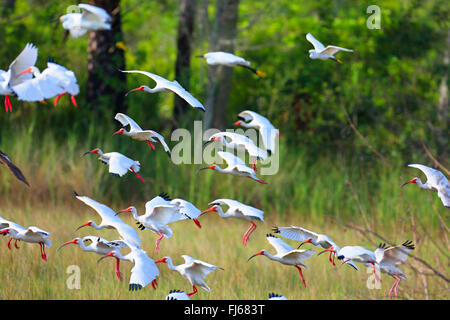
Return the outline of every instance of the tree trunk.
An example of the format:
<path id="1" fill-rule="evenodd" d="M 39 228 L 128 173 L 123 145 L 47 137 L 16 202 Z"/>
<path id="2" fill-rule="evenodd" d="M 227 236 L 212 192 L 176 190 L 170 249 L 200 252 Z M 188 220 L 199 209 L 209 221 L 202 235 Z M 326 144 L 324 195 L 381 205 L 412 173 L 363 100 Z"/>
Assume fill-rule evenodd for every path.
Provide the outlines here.
<path id="1" fill-rule="evenodd" d="M 14 10 L 15 6 L 15 4 L 16 0 L 3 0 L 2 3 L 2 8 L 1 13 L 3 17 L 9 16 Z"/>
<path id="2" fill-rule="evenodd" d="M 177 55 L 175 67 L 175 79 L 189 92 L 190 70 L 190 59 L 192 50 L 195 15 L 197 4 L 197 0 L 180 0 L 179 19 L 177 41 Z M 190 107 L 188 103 L 177 95 L 175 95 L 174 112 L 174 117 L 178 120 Z"/>
<path id="3" fill-rule="evenodd" d="M 226 111 L 229 100 L 233 72 L 233 68 L 221 66 L 209 66 L 208 73 L 208 85 L 206 103 L 205 124 L 205 128 L 209 128 L 213 127 L 224 131 L 226 124 Z M 239 0 L 217 0 L 216 12 L 213 30 L 210 39 L 210 51 L 217 51 L 234 52 L 234 42 L 237 32 L 238 10 Z"/>
<path id="4" fill-rule="evenodd" d="M 91 4 L 105 9 L 112 17 L 111 30 L 89 31 L 88 60 L 88 73 L 86 98 L 87 102 L 94 106 L 97 113 L 101 113 L 101 106 L 108 107 L 113 106 L 115 112 L 125 112 L 124 100 L 124 96 L 126 92 L 126 75 L 118 70 L 119 69 L 125 69 L 124 51 L 116 46 L 117 42 L 123 41 L 123 37 L 121 29 L 121 18 L 119 4 L 121 0 L 95 0 L 90 2 Z"/>

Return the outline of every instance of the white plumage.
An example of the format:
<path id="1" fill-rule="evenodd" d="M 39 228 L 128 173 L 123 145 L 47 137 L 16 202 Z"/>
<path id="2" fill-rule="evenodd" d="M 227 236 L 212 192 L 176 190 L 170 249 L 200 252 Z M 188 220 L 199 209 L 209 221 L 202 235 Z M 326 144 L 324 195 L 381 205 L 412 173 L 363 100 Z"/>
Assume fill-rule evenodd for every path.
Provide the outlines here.
<path id="1" fill-rule="evenodd" d="M 176 80 L 170 81 L 162 77 L 152 73 L 138 70 L 131 70 L 127 71 L 121 71 L 127 73 L 137 73 L 145 75 L 150 78 L 156 82 L 156 86 L 154 88 L 150 88 L 144 85 L 137 88 L 129 91 L 129 92 L 138 91 L 143 91 L 151 93 L 171 91 L 178 95 L 193 107 L 201 110 L 205 111 L 204 106 L 194 97 L 179 84 Z"/>
<path id="2" fill-rule="evenodd" d="M 166 256 L 155 262 L 160 263 L 162 262 L 167 263 L 170 269 L 178 272 L 186 279 L 190 282 L 193 287 L 193 292 L 187 294 L 189 297 L 197 292 L 197 286 L 201 287 L 208 292 L 210 292 L 210 289 L 207 285 L 204 279 L 208 274 L 218 269 L 222 270 L 224 269 L 203 261 L 193 258 L 187 255 L 182 255 L 185 262 L 184 264 L 174 265 L 170 257 Z"/>
<path id="3" fill-rule="evenodd" d="M 77 230 L 83 227 L 88 226 L 93 227 L 98 230 L 105 228 L 113 228 L 117 230 L 121 237 L 127 241 L 127 246 L 129 242 L 135 243 L 138 247 L 142 245 L 141 241 L 135 229 L 122 221 L 115 213 L 112 209 L 107 206 L 96 201 L 86 196 L 81 196 L 75 193 L 75 197 L 93 209 L 99 214 L 102 220 L 99 226 L 93 221 L 91 220 L 81 226 L 77 228 Z"/>
<path id="4" fill-rule="evenodd" d="M 410 164 L 407 166 L 419 169 L 426 175 L 427 181 L 423 184 L 420 178 L 416 177 L 402 185 L 403 186 L 410 183 L 414 183 L 423 189 L 435 191 L 445 207 L 450 209 L 450 184 L 448 180 L 443 173 L 438 170 L 429 167 L 424 165 L 418 164 Z"/>
<path id="5" fill-rule="evenodd" d="M 312 59 L 316 59 L 325 60 L 330 59 L 340 63 L 342 62 L 333 56 L 338 52 L 340 51 L 353 52 L 353 50 L 335 46 L 331 45 L 324 47 L 324 45 L 319 41 L 310 33 L 306 34 L 306 38 L 314 47 L 314 49 L 309 50 L 311 60 Z"/>
<path id="6" fill-rule="evenodd" d="M 190 298 L 184 291 L 176 290 L 170 290 L 168 294 L 165 298 L 165 300 L 190 300 Z"/>
<path id="7" fill-rule="evenodd" d="M 246 110 L 239 113 L 237 117 L 241 120 L 235 122 L 234 125 L 241 126 L 247 128 L 253 128 L 258 130 L 260 134 L 265 148 L 270 156 L 275 152 L 276 148 L 276 143 L 277 139 L 280 135 L 279 130 L 274 127 L 268 119 L 261 115 L 255 112 L 248 110 Z"/>
<path id="8" fill-rule="evenodd" d="M 75 12 L 66 14 L 60 17 L 60 20 L 64 29 L 69 30 L 72 37 L 77 38 L 83 35 L 90 30 L 111 30 L 111 23 L 112 19 L 110 15 L 102 8 L 87 4 L 79 4 L 78 7 L 80 12 Z"/>
<path id="9" fill-rule="evenodd" d="M 128 131 L 124 130 L 123 128 L 115 132 L 114 134 L 119 134 L 131 137 L 133 139 L 140 141 L 145 141 L 153 150 L 156 147 L 150 142 L 157 142 L 157 139 L 161 143 L 165 151 L 170 155 L 170 149 L 164 139 L 164 137 L 155 131 L 151 130 L 143 130 L 133 119 L 126 115 L 122 113 L 117 113 L 115 116 L 115 120 L 119 121 L 123 127 L 130 126 L 130 130 Z"/>
<path id="10" fill-rule="evenodd" d="M 282 264 L 296 267 L 299 273 L 301 279 L 305 287 L 306 283 L 302 273 L 301 267 L 308 268 L 302 261 L 311 257 L 315 252 L 314 250 L 308 250 L 294 249 L 288 244 L 281 239 L 271 234 L 267 234 L 266 237 L 267 241 L 274 247 L 276 251 L 275 255 L 270 254 L 267 250 L 264 249 L 255 254 L 248 259 L 249 260 L 256 256 L 261 255 L 265 256 L 271 260 L 279 262 Z"/>
<path id="11" fill-rule="evenodd" d="M 205 58 L 207 64 L 214 66 L 221 65 L 225 66 L 230 67 L 240 66 L 245 68 L 260 76 L 264 77 L 266 74 L 263 72 L 250 67 L 251 63 L 243 58 L 238 56 L 231 53 L 220 51 L 214 52 L 209 52 L 198 57 Z"/>

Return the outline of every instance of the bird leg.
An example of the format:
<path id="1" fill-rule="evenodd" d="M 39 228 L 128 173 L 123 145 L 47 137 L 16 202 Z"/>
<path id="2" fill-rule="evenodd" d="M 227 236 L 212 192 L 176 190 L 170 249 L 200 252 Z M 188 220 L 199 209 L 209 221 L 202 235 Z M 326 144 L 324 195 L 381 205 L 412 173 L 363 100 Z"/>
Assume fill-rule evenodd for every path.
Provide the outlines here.
<path id="1" fill-rule="evenodd" d="M 18 242 L 17 238 L 14 243 L 15 248 L 18 249 L 20 248 L 17 246 L 17 240 Z"/>
<path id="2" fill-rule="evenodd" d="M 130 169 L 135 175 L 138 179 L 144 183 L 145 183 L 144 179 L 138 174 L 136 173 L 132 167 L 130 167 Z"/>
<path id="3" fill-rule="evenodd" d="M 7 94 L 5 97 L 5 108 L 6 112 L 12 112 L 12 107 L 9 96 Z"/>
<path id="4" fill-rule="evenodd" d="M 155 146 L 148 140 L 145 140 L 145 141 L 151 149 L 155 150 Z"/>
<path id="5" fill-rule="evenodd" d="M 247 176 L 249 178 L 258 182 L 262 184 L 267 184 L 267 182 L 261 179 L 255 178 L 257 177 Z"/>
<path id="6" fill-rule="evenodd" d="M 392 275 L 391 276 L 395 279 L 394 283 L 389 292 L 389 296 L 392 300 L 392 294 L 393 296 L 394 287 L 396 290 L 396 286 L 399 281 L 399 279 Z M 395 295 L 397 296 L 397 294 L 395 291 Z"/>
<path id="7" fill-rule="evenodd" d="M 332 263 L 333 266 L 336 266 L 335 261 L 334 263 L 335 257 L 335 253 L 334 251 L 330 251 L 329 258 L 329 262 Z"/>
<path id="8" fill-rule="evenodd" d="M 301 267 L 297 265 L 294 266 L 298 269 L 300 277 L 305 287 L 306 287 L 306 283 L 302 273 Z"/>
<path id="9" fill-rule="evenodd" d="M 243 237 L 243 243 L 245 246 L 249 238 L 252 233 L 256 228 L 257 227 L 255 223 L 253 222 L 251 222 L 251 226 L 249 228 L 245 233 Z"/>
<path id="10" fill-rule="evenodd" d="M 72 104 L 76 107 L 78 107 L 77 104 L 76 100 L 74 95 L 71 95 L 71 100 Z"/>
<path id="11" fill-rule="evenodd" d="M 122 280 L 122 279 L 120 271 L 120 259 L 116 257 L 116 266 L 115 271 L 116 275 L 121 282 Z"/>
<path id="12" fill-rule="evenodd" d="M 157 280 L 155 279 L 151 281 L 151 284 L 154 290 L 156 290 L 157 284 Z"/>
<path id="13" fill-rule="evenodd" d="M 54 103 L 54 107 L 56 107 L 61 97 L 65 95 L 66 94 L 68 93 L 66 92 L 64 92 L 60 94 L 55 98 Z"/>
<path id="14" fill-rule="evenodd" d="M 197 293 L 197 289 L 195 285 L 193 285 L 193 292 L 189 293 L 186 294 L 189 296 L 190 296 L 196 293 Z"/>
<path id="15" fill-rule="evenodd" d="M 381 280 L 379 276 L 377 275 L 375 267 L 375 263 L 374 262 L 370 262 L 368 263 L 372 264 L 373 268 L 373 272 L 376 280 L 381 282 Z"/>
<path id="16" fill-rule="evenodd" d="M 400 276 L 399 278 L 398 276 L 398 280 L 395 286 L 394 291 L 395 296 L 397 296 L 397 292 L 398 286 L 401 280 Z"/>
<path id="17" fill-rule="evenodd" d="M 159 250 L 159 244 L 162 239 L 164 235 L 160 232 L 158 233 L 159 237 L 156 241 L 155 244 L 155 251 L 158 252 Z"/>
<path id="18" fill-rule="evenodd" d="M 43 242 L 39 242 L 41 254 L 42 259 L 45 261 L 47 261 L 47 257 L 45 251 L 44 243 Z"/>
<path id="19" fill-rule="evenodd" d="M 10 244 L 13 238 L 11 237 L 8 242 L 7 245 L 9 250 L 11 250 Z"/>
<path id="20" fill-rule="evenodd" d="M 256 158 L 253 158 L 252 163 L 252 168 L 255 172 L 256 173 L 257 173 L 256 160 Z"/>

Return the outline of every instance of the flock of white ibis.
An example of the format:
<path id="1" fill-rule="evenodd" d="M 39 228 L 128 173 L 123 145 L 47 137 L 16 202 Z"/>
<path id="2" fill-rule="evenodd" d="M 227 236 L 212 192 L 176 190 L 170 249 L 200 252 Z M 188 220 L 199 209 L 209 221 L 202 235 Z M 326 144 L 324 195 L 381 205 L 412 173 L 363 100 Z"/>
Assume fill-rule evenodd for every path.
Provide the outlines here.
<path id="1" fill-rule="evenodd" d="M 264 211 L 232 199 L 217 199 L 209 203 L 210 208 L 202 211 L 189 201 L 182 199 L 172 199 L 164 192 L 145 203 L 145 213 L 138 216 L 138 211 L 134 205 L 117 211 L 86 196 L 81 196 L 75 192 L 75 197 L 98 213 L 101 219 L 99 225 L 91 219 L 74 230 L 89 226 L 97 230 L 111 228 L 116 230 L 120 238 L 110 241 L 96 235 L 77 237 L 60 245 L 58 250 L 70 244 L 76 244 L 84 251 L 101 255 L 100 261 L 108 257 L 116 258 L 115 273 L 121 281 L 120 260 L 127 261 L 133 264 L 129 281 L 129 291 L 139 290 L 150 284 L 156 290 L 159 274 L 157 263 L 166 263 L 169 269 L 179 272 L 192 286 L 192 292 L 188 293 L 180 290 L 171 290 L 165 299 L 188 299 L 197 292 L 197 287 L 210 291 L 204 279 L 209 273 L 222 268 L 184 254 L 184 264 L 174 265 L 171 258 L 167 255 L 155 262 L 146 252 L 136 229 L 123 221 L 118 214 L 130 213 L 135 220 L 139 230 L 150 230 L 158 236 L 155 245 L 155 252 L 159 252 L 161 239 L 172 237 L 173 232 L 169 224 L 184 220 L 192 220 L 198 228 L 202 228 L 199 217 L 208 212 L 217 212 L 220 217 L 241 219 L 251 223 L 242 240 L 244 247 L 257 227 L 255 221 L 264 221 Z M 274 226 L 272 231 L 284 238 L 300 242 L 297 250 L 270 232 L 265 238 L 276 250 L 275 255 L 264 249 L 251 256 L 248 260 L 260 255 L 282 264 L 296 267 L 304 287 L 307 285 L 301 268 L 308 268 L 304 261 L 312 257 L 317 251 L 300 247 L 309 244 L 325 250 L 317 254 L 329 253 L 328 261 L 335 267 L 335 258 L 357 270 L 356 262 L 372 268 L 376 279 L 380 279 L 377 270 L 396 279 L 389 293 L 389 297 L 396 296 L 400 281 L 408 278 L 399 268 L 415 245 L 409 240 L 400 245 L 391 247 L 382 244 L 373 251 L 360 246 L 345 246 L 341 248 L 326 235 L 317 233 L 298 226 L 282 227 Z M 8 71 L 0 70 L 0 94 L 5 95 L 5 108 L 7 112 L 13 111 L 9 96 L 16 95 L 20 101 L 42 101 L 55 97 L 55 106 L 63 95 L 70 94 L 73 105 L 77 106 L 75 96 L 80 92 L 74 72 L 50 60 L 42 73 L 35 65 L 37 58 L 37 48 L 32 44 L 26 44 L 25 48 L 10 65 Z M 227 148 L 248 153 L 252 163 L 251 168 L 242 160 L 231 152 L 217 151 L 218 156 L 225 160 L 227 167 L 223 168 L 215 164 L 200 169 L 209 169 L 239 177 L 246 177 L 262 184 L 268 183 L 257 177 L 256 162 L 274 155 L 279 131 L 263 116 L 253 111 L 245 110 L 240 113 L 234 125 L 256 129 L 260 135 L 263 147 L 259 147 L 247 136 L 229 132 L 221 132 L 213 135 L 203 144 L 216 143 Z M 78 4 L 79 11 L 61 16 L 62 25 L 74 38 L 82 36 L 89 30 L 110 30 L 111 17 L 105 10 L 86 4 Z M 0 234 L 11 237 L 6 245 L 11 249 L 11 241 L 14 240 L 14 248 L 19 249 L 17 241 L 40 244 L 41 258 L 47 262 L 46 247 L 51 247 L 50 233 L 35 226 L 26 228 L 0 217 Z M 150 148 L 155 149 L 154 143 L 159 143 L 170 156 L 170 149 L 163 136 L 152 130 L 143 130 L 131 117 L 118 112 L 114 118 L 124 127 L 113 133 L 127 136 L 139 141 L 145 141 Z M 121 72 L 143 74 L 157 83 L 153 88 L 143 85 L 130 91 L 143 91 L 151 93 L 169 91 L 175 93 L 196 109 L 205 111 L 205 107 L 175 80 L 171 81 L 149 72 L 132 70 Z M 412 164 L 408 166 L 421 170 L 427 178 L 426 184 L 416 177 L 404 184 L 415 183 L 421 188 L 436 191 L 446 208 L 450 208 L 450 185 L 448 179 L 438 170 L 419 164 Z M 146 182 L 138 173 L 141 167 L 139 162 L 117 152 L 104 153 L 101 149 L 96 148 L 84 154 L 97 154 L 100 161 L 109 166 L 109 173 L 122 177 L 130 170 L 141 182 Z M 265 73 L 250 67 L 250 62 L 233 54 L 225 52 L 210 52 L 201 56 L 208 65 L 232 67 L 241 66 L 263 78 Z M 329 59 L 340 62 L 334 55 L 340 51 L 354 51 L 334 46 L 325 47 L 308 32 L 306 39 L 315 46 L 310 52 L 310 58 L 324 60 Z M 5 164 L 17 179 L 29 186 L 28 182 L 21 171 L 4 152 L 0 152 L 0 163 Z M 283 300 L 287 298 L 271 292 L 268 299 Z M 126 255 L 122 250 L 130 250 Z M 129 131 L 124 130 L 129 125 Z"/>

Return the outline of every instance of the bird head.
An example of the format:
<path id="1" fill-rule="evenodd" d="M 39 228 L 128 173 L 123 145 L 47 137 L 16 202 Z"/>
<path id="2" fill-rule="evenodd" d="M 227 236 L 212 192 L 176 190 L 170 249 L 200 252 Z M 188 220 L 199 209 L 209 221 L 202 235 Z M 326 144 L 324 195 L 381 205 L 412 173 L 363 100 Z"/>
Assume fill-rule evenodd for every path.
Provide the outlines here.
<path id="1" fill-rule="evenodd" d="M 155 261 L 155 263 L 167 263 L 167 257 L 164 257 L 160 259 Z"/>
<path id="2" fill-rule="evenodd" d="M 61 248 L 67 245 L 72 244 L 78 244 L 79 238 L 75 238 L 71 240 L 67 242 L 66 242 L 59 246 L 57 250 L 59 251 Z"/>
<path id="3" fill-rule="evenodd" d="M 248 260 L 249 261 L 256 256 L 261 255 L 265 255 L 266 250 L 265 252 L 265 250 L 262 250 L 258 252 L 250 257 Z"/>
<path id="4" fill-rule="evenodd" d="M 203 146 L 204 147 L 208 144 L 215 141 L 222 141 L 223 138 L 224 140 L 223 136 L 214 136 L 214 135 L 210 137 L 209 140 L 204 143 Z"/>
<path id="5" fill-rule="evenodd" d="M 323 253 L 328 252 L 332 253 L 330 252 L 335 252 L 335 250 L 334 246 L 332 246 L 320 252 L 318 255 L 321 255 Z"/>
<path id="6" fill-rule="evenodd" d="M 89 221 L 84 224 L 78 227 L 75 231 L 77 231 L 82 228 L 87 226 L 91 226 L 93 222 L 94 221 Z"/>
<path id="7" fill-rule="evenodd" d="M 413 183 L 417 183 L 418 178 L 416 177 L 414 177 L 414 178 L 408 181 L 403 184 L 402 184 L 401 188 L 402 187 L 408 184 Z"/>
<path id="8" fill-rule="evenodd" d="M 201 212 L 200 216 L 208 212 L 214 211 L 217 212 L 218 207 L 217 205 L 213 205 L 212 207 L 202 212 Z"/>
<path id="9" fill-rule="evenodd" d="M 117 212 L 116 215 L 117 215 L 124 212 L 132 213 L 134 211 L 132 210 L 136 208 L 132 206 L 129 207 L 125 209 L 123 209 Z"/>
<path id="10" fill-rule="evenodd" d="M 300 244 L 297 249 L 301 247 L 303 244 L 308 243 L 312 243 L 312 239 L 310 238 L 308 238 Z"/>
<path id="11" fill-rule="evenodd" d="M 122 128 L 117 131 L 112 134 L 114 135 L 118 134 L 123 135 L 125 130 Z"/>
<path id="12" fill-rule="evenodd" d="M 84 153 L 83 156 L 85 156 L 85 155 L 90 153 L 97 154 L 101 154 L 102 152 L 100 149 L 96 148 L 92 150 Z"/>
<path id="13" fill-rule="evenodd" d="M 97 263 L 104 259 L 104 258 L 111 257 L 116 257 L 115 254 L 114 250 L 113 252 L 112 250 L 111 252 L 105 255 L 98 259 Z"/>
<path id="14" fill-rule="evenodd" d="M 139 91 L 144 91 L 146 87 L 147 86 L 140 86 L 140 87 L 133 89 L 127 92 L 125 95 L 126 97 L 130 92 Z"/>
<path id="15" fill-rule="evenodd" d="M 232 124 L 236 126 L 241 126 L 241 120 L 239 120 L 235 122 Z"/>
<path id="16" fill-rule="evenodd" d="M 22 71 L 18 74 L 18 76 L 28 73 L 32 73 L 37 70 L 37 68 L 33 66 L 30 67 Z"/>
<path id="17" fill-rule="evenodd" d="M 199 169 L 199 171 L 207 169 L 215 170 L 216 166 L 214 165 L 209 165 L 211 166 L 204 167 Z"/>

